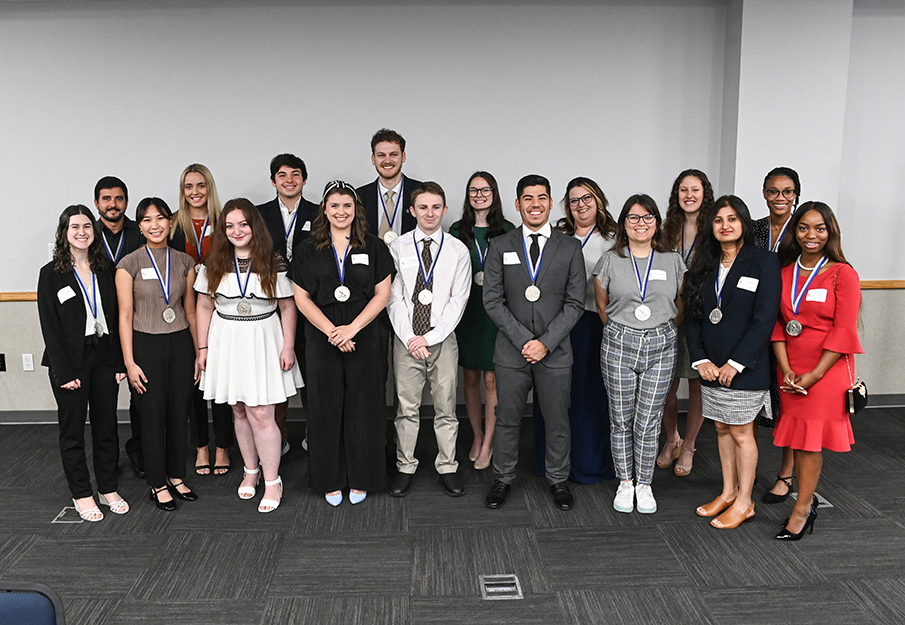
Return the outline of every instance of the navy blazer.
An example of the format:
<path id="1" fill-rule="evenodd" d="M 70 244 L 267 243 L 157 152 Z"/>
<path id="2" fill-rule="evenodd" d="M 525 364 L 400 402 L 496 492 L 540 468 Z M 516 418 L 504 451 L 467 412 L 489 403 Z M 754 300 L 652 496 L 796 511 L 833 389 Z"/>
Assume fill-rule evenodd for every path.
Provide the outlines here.
<path id="1" fill-rule="evenodd" d="M 370 234 L 378 235 L 382 207 L 377 198 L 379 182 L 375 180 L 370 183 L 356 189 L 364 207 Z M 421 184 L 421 181 L 411 179 L 403 175 L 402 199 L 399 206 L 402 221 L 401 234 L 406 233 L 414 229 L 418 223 L 409 210 L 411 203 L 411 194 L 414 189 Z M 401 217 L 397 214 L 396 219 Z"/>
<path id="2" fill-rule="evenodd" d="M 41 365 L 49 367 L 54 385 L 60 386 L 76 379 L 83 363 L 87 314 L 81 288 L 73 272 L 61 273 L 55 270 L 53 260 L 40 269 L 37 294 L 38 312 L 45 348 Z M 111 266 L 107 269 L 96 273 L 98 290 L 110 336 L 110 347 L 105 361 L 125 373 L 118 332 L 118 310 L 114 276 L 115 269 Z M 61 303 L 58 293 L 68 287 L 76 294 Z"/>
<path id="3" fill-rule="evenodd" d="M 288 259 L 285 232 L 278 196 L 272 200 L 256 207 L 261 214 L 273 242 L 274 249 Z M 319 205 L 311 202 L 302 197 L 296 210 L 298 214 L 293 228 L 294 232 L 293 239 L 293 250 L 303 240 L 309 236 L 313 223 L 319 212 Z M 305 228 L 306 221 L 309 225 Z"/>
<path id="4" fill-rule="evenodd" d="M 779 260 L 777 254 L 745 244 L 741 249 L 728 274 L 722 290 L 721 302 L 722 320 L 717 325 L 709 322 L 709 314 L 717 305 L 715 286 L 717 269 L 709 275 L 703 289 L 703 318 L 686 317 L 685 325 L 689 352 L 692 362 L 707 359 L 719 367 L 731 360 L 745 366 L 744 370 L 733 378 L 730 388 L 744 390 L 769 390 L 771 377 L 776 374 L 771 369 L 768 354 L 772 332 L 778 316 L 782 285 Z M 719 382 L 702 380 L 702 384 L 713 387 L 719 386 Z"/>

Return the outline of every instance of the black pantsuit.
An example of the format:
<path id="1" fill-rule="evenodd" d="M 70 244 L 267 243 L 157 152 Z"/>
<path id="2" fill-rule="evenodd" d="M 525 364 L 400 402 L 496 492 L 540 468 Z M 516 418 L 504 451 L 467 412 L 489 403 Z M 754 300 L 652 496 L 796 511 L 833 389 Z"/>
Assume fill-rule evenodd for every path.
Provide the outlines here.
<path id="1" fill-rule="evenodd" d="M 220 448 L 230 448 L 235 441 L 232 407 L 228 404 L 211 403 L 211 411 L 215 445 Z M 208 401 L 204 399 L 202 390 L 195 387 L 192 396 L 192 426 L 191 439 L 195 447 L 207 447 L 210 441 L 208 423 Z"/>
<path id="2" fill-rule="evenodd" d="M 150 334 L 133 331 L 133 353 L 135 362 L 143 371 L 148 381 L 144 384 L 146 391 L 135 396 L 141 417 L 141 437 L 148 485 L 155 488 L 164 485 L 167 478 L 185 478 L 187 451 L 186 445 L 188 422 L 192 409 L 193 377 L 194 373 L 194 348 L 190 330 L 186 329 L 168 334 Z"/>
<path id="3" fill-rule="evenodd" d="M 82 366 L 76 371 L 76 378 L 80 380 L 81 387 L 74 390 L 67 390 L 54 383 L 54 371 L 49 372 L 52 390 L 58 406 L 59 444 L 64 472 L 73 498 L 79 499 L 93 496 L 85 449 L 85 426 L 91 405 L 91 430 L 94 471 L 99 493 L 111 493 L 117 491 L 118 438 L 116 416 L 118 389 L 115 379 L 115 367 L 106 362 L 110 338 L 106 334 L 97 345 L 86 345 L 83 354 Z"/>

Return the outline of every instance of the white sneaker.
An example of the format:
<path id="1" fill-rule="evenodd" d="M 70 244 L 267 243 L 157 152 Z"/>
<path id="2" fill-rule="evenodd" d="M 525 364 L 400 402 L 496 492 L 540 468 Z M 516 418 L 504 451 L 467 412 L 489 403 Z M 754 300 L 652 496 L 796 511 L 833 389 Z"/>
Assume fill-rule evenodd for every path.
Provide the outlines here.
<path id="1" fill-rule="evenodd" d="M 303 450 L 308 451 L 308 446 L 307 435 L 303 440 L 301 445 Z"/>
<path id="2" fill-rule="evenodd" d="M 637 509 L 639 513 L 646 514 L 651 514 L 657 512 L 657 504 L 652 492 L 651 485 L 639 484 L 635 488 L 635 494 L 637 501 Z"/>
<path id="3" fill-rule="evenodd" d="M 635 489 L 633 485 L 630 481 L 620 481 L 614 500 L 614 510 L 625 513 L 631 513 L 634 508 Z"/>
<path id="4" fill-rule="evenodd" d="M 283 456 L 287 454 L 290 449 L 290 445 L 288 441 L 289 440 L 284 440 L 282 444 L 281 452 L 281 456 Z"/>

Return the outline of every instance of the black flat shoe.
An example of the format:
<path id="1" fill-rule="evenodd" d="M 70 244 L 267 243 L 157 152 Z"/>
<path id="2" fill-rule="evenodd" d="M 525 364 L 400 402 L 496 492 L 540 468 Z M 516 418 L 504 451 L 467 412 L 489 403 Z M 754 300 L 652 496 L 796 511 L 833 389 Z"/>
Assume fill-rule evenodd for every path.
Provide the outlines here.
<path id="1" fill-rule="evenodd" d="M 813 533 L 814 526 L 817 516 L 817 510 L 812 507 L 808 514 L 806 521 L 802 529 L 799 533 L 792 533 L 787 527 L 789 519 L 786 520 L 781 529 L 774 537 L 778 540 L 785 540 L 796 541 L 801 540 L 805 533 Z"/>
<path id="2" fill-rule="evenodd" d="M 412 474 L 397 472 L 388 490 L 388 495 L 395 497 L 403 497 L 408 494 L 414 478 L 414 474 Z"/>
<path id="3" fill-rule="evenodd" d="M 493 484 L 486 497 L 486 504 L 488 508 L 495 509 L 499 508 L 503 506 L 510 491 L 511 486 L 497 479 Z"/>
<path id="4" fill-rule="evenodd" d="M 184 485 L 184 481 L 180 481 L 174 484 L 168 481 L 167 487 L 173 496 L 184 501 L 196 501 L 198 498 L 197 494 L 190 490 L 187 492 L 180 492 L 176 486 Z"/>
<path id="5" fill-rule="evenodd" d="M 785 495 L 778 495 L 768 491 L 762 496 L 762 502 L 769 504 L 773 504 L 785 502 L 788 498 L 792 488 L 792 476 L 782 477 L 777 474 L 777 478 L 776 481 L 785 483 L 789 489 Z"/>
<path id="6" fill-rule="evenodd" d="M 144 479 L 146 475 L 143 458 L 140 454 L 133 454 L 129 456 L 130 465 L 134 475 L 140 479 Z"/>
<path id="7" fill-rule="evenodd" d="M 550 488 L 555 506 L 561 510 L 571 510 L 574 504 L 574 499 L 566 480 L 552 485 Z"/>
<path id="8" fill-rule="evenodd" d="M 446 494 L 451 497 L 459 497 L 465 495 L 465 490 L 462 478 L 457 473 L 453 472 L 454 473 L 448 473 L 440 474 L 439 479 L 441 486 Z"/>
<path id="9" fill-rule="evenodd" d="M 158 509 L 165 511 L 175 511 L 177 507 L 174 499 L 162 503 L 158 497 L 158 494 L 169 489 L 165 486 L 158 489 L 150 488 L 150 500 L 154 501 Z"/>

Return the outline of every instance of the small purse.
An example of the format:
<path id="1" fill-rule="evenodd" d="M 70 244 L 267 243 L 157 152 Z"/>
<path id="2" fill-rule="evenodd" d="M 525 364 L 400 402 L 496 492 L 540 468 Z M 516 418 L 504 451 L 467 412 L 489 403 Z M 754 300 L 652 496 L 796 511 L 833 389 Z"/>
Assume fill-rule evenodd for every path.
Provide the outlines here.
<path id="1" fill-rule="evenodd" d="M 866 384 L 859 379 L 855 383 L 849 363 L 848 356 L 846 353 L 845 357 L 851 383 L 851 387 L 846 392 L 846 407 L 847 411 L 850 416 L 859 413 L 868 403 L 868 390 Z"/>

